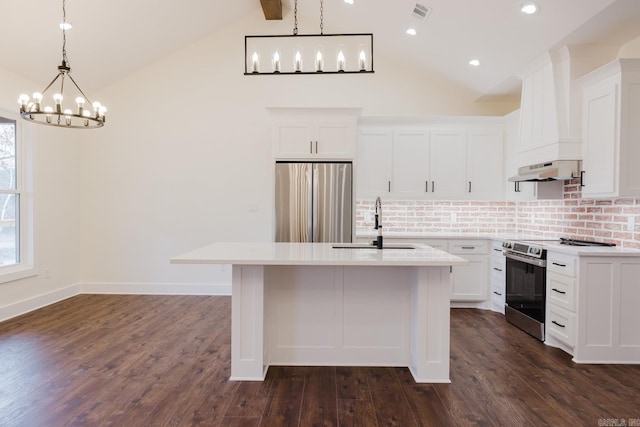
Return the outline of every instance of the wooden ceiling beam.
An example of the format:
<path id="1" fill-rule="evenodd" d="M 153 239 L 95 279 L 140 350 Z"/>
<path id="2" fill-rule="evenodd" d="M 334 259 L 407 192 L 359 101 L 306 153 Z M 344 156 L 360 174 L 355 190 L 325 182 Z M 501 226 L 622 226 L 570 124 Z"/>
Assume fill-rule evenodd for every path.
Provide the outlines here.
<path id="1" fill-rule="evenodd" d="M 282 20 L 282 4 L 281 0 L 260 0 L 260 1 L 266 20 Z"/>

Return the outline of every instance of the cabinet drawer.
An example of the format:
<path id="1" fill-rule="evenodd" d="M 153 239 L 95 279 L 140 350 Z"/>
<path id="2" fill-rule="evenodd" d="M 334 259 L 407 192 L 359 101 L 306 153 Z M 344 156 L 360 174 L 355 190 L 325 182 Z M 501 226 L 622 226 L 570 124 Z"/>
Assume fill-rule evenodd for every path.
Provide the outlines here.
<path id="1" fill-rule="evenodd" d="M 448 249 L 448 245 L 447 240 L 435 239 L 426 239 L 422 240 L 419 240 L 419 242 L 427 245 L 432 247 L 446 252 Z"/>
<path id="2" fill-rule="evenodd" d="M 550 271 L 547 275 L 547 287 L 546 294 L 547 302 L 558 306 L 570 311 L 575 312 L 575 297 L 576 279 L 561 275 Z"/>
<path id="3" fill-rule="evenodd" d="M 466 254 L 484 254 L 488 253 L 488 242 L 485 240 L 451 240 L 449 244 L 449 252 L 453 254 L 463 255 Z"/>
<path id="4" fill-rule="evenodd" d="M 577 258 L 573 256 L 561 253 L 548 252 L 547 261 L 547 267 L 548 271 L 560 274 L 571 277 L 576 277 L 577 263 Z"/>
<path id="5" fill-rule="evenodd" d="M 547 304 L 547 314 L 546 325 L 547 333 L 557 339 L 563 342 L 573 348 L 575 343 L 574 333 L 574 324 L 575 314 L 553 304 Z"/>

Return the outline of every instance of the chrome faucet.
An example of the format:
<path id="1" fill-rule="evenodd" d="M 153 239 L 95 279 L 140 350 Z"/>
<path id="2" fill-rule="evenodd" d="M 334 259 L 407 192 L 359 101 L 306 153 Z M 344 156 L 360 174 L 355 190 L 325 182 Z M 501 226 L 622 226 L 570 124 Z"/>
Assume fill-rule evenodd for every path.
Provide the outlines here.
<path id="1" fill-rule="evenodd" d="M 383 248 L 382 224 L 382 212 L 381 199 L 378 195 L 375 202 L 375 214 L 374 229 L 377 230 L 377 237 L 374 243 L 378 250 Z"/>

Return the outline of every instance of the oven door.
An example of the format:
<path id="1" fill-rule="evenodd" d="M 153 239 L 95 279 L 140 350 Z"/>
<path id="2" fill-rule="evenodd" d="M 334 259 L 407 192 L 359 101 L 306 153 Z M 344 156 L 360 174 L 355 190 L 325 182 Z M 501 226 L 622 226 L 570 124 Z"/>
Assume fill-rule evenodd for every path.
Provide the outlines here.
<path id="1" fill-rule="evenodd" d="M 544 330 L 545 314 L 546 274 L 546 260 L 532 259 L 514 254 L 506 253 L 506 302 L 505 313 L 508 319 L 539 339 L 544 340 L 544 332 L 540 335 L 537 331 Z M 534 325 L 530 327 L 520 326 L 523 322 Z M 536 332 L 531 331 L 532 327 Z"/>

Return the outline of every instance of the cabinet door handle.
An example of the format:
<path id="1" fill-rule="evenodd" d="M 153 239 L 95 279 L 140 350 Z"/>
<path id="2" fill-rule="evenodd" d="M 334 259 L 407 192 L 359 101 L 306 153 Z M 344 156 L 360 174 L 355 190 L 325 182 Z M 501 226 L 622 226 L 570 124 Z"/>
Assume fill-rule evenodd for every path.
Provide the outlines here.
<path id="1" fill-rule="evenodd" d="M 388 184 L 388 192 L 391 192 L 391 182 L 389 179 Z"/>
<path id="2" fill-rule="evenodd" d="M 504 270 L 497 268 L 494 267 L 493 269 L 496 271 L 501 272 Z"/>
<path id="3" fill-rule="evenodd" d="M 552 266 L 553 265 L 565 268 L 566 267 L 568 266 L 566 264 L 562 264 L 554 262 L 552 262 Z"/>
<path id="4" fill-rule="evenodd" d="M 425 192 L 428 193 L 428 181 L 425 181 Z"/>
<path id="5" fill-rule="evenodd" d="M 520 182 L 516 181 L 514 184 L 514 192 L 518 193 L 521 192 L 520 187 Z"/>
<path id="6" fill-rule="evenodd" d="M 497 252 L 502 252 L 502 249 L 494 248 L 493 250 Z"/>
<path id="7" fill-rule="evenodd" d="M 580 186 L 583 187 L 585 186 L 584 182 L 584 178 L 585 172 L 583 169 L 580 173 Z"/>
<path id="8" fill-rule="evenodd" d="M 432 181 L 432 190 L 431 190 L 433 194 L 435 191 L 435 181 Z"/>
<path id="9" fill-rule="evenodd" d="M 318 151 L 318 141 L 315 141 L 315 152 L 317 155 Z"/>
<path id="10" fill-rule="evenodd" d="M 475 249 L 475 246 L 461 246 L 461 249 L 467 250 L 471 250 Z"/>
<path id="11" fill-rule="evenodd" d="M 502 296 L 502 293 L 501 293 L 494 291 L 493 293 L 499 296 Z"/>
<path id="12" fill-rule="evenodd" d="M 313 154 L 313 141 L 310 141 L 310 154 Z"/>
<path id="13" fill-rule="evenodd" d="M 562 328 L 566 328 L 566 325 L 563 325 L 559 323 L 554 320 L 552 320 L 552 323 Z"/>
<path id="14" fill-rule="evenodd" d="M 468 183 L 468 192 L 471 193 L 472 191 L 472 183 L 470 180 Z"/>
<path id="15" fill-rule="evenodd" d="M 555 293 L 563 294 L 563 295 L 567 293 L 565 291 L 561 291 L 555 288 L 552 288 L 552 291 L 557 292 Z"/>

